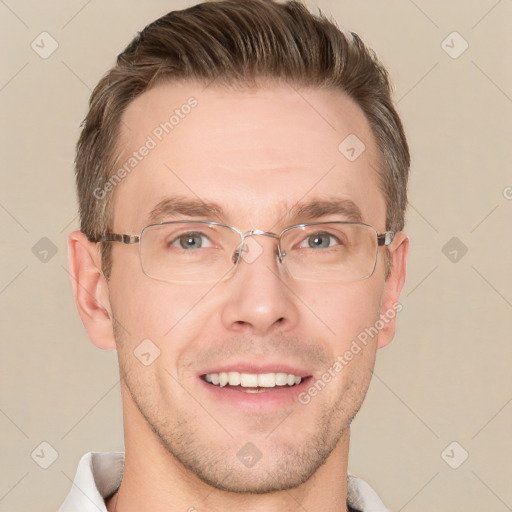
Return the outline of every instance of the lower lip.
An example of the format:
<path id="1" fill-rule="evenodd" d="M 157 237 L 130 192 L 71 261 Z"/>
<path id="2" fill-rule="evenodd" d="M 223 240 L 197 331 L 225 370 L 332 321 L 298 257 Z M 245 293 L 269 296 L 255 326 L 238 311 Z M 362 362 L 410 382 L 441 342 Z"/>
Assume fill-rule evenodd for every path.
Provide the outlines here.
<path id="1" fill-rule="evenodd" d="M 237 408 L 252 411 L 260 411 L 285 407 L 298 402 L 298 396 L 301 392 L 305 391 L 310 384 L 311 377 L 307 377 L 302 380 L 300 384 L 284 388 L 268 388 L 268 390 L 260 392 L 246 392 L 235 389 L 213 385 L 199 378 L 201 384 L 215 401 L 225 403 Z"/>

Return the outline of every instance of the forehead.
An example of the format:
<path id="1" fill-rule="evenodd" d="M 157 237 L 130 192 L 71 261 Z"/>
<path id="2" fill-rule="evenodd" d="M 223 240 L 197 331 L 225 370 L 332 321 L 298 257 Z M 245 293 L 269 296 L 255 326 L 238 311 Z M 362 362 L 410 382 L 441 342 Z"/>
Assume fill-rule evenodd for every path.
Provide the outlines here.
<path id="1" fill-rule="evenodd" d="M 297 204 L 321 200 L 350 200 L 362 211 L 362 221 L 383 227 L 385 219 L 384 200 L 379 188 L 378 173 L 380 158 L 368 123 L 361 109 L 342 92 L 323 89 L 301 89 L 283 84 L 250 89 L 233 90 L 218 86 L 205 87 L 197 83 L 174 83 L 160 85 L 144 93 L 130 104 L 123 115 L 117 169 L 124 168 L 123 178 L 115 187 L 114 228 L 137 231 L 147 224 L 156 205 L 169 198 L 191 199 L 213 203 L 221 207 L 222 220 L 243 229 L 262 228 L 273 225 Z"/>

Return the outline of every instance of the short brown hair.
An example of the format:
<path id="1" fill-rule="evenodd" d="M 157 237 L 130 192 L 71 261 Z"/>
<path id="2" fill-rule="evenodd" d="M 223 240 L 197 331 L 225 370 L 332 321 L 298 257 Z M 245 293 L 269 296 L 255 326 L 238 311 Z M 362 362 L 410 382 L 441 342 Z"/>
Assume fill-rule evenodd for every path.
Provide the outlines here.
<path id="1" fill-rule="evenodd" d="M 144 28 L 117 58 L 116 64 L 100 81 L 93 91 L 78 143 L 75 164 L 82 232 L 92 241 L 98 241 L 103 233 L 111 230 L 113 190 L 99 199 L 95 191 L 102 189 L 114 173 L 119 153 L 116 149 L 122 114 L 134 99 L 158 83 L 182 80 L 193 80 L 206 84 L 214 81 L 226 85 L 257 85 L 259 79 L 277 80 L 303 87 L 333 88 L 344 92 L 358 104 L 368 120 L 382 156 L 380 184 L 386 203 L 386 230 L 402 231 L 407 201 L 407 184 L 410 161 L 409 151 L 401 121 L 393 105 L 388 74 L 374 53 L 353 33 L 345 33 L 324 16 L 311 14 L 305 6 L 296 1 L 280 3 L 274 0 L 222 0 L 205 2 L 183 10 L 170 12 Z M 106 277 L 110 272 L 110 244 L 102 244 L 102 266 Z"/>

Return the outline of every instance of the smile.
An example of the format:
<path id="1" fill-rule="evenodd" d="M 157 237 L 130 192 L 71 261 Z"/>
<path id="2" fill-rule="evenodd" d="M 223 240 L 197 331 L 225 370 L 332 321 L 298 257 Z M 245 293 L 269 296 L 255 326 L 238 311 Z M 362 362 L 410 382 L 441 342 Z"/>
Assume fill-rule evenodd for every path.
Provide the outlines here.
<path id="1" fill-rule="evenodd" d="M 241 391 L 253 393 L 263 392 L 272 388 L 277 389 L 285 387 L 291 387 L 299 384 L 304 380 L 300 376 L 280 372 L 276 373 L 249 373 L 230 371 L 231 372 L 209 373 L 203 376 L 205 381 L 215 386 L 233 388 Z"/>

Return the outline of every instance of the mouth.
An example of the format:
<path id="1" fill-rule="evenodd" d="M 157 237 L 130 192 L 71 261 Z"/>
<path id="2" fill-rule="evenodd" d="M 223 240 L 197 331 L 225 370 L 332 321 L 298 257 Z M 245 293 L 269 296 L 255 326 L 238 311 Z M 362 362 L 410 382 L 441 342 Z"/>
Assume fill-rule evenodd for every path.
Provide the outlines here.
<path id="1" fill-rule="evenodd" d="M 209 373 L 200 376 L 204 381 L 212 386 L 229 389 L 246 393 L 263 393 L 269 391 L 273 391 L 292 388 L 298 386 L 310 377 L 281 372 L 259 373 L 249 373 L 234 371 L 229 372 Z"/>
<path id="2" fill-rule="evenodd" d="M 249 414 L 280 414 L 300 404 L 299 396 L 316 380 L 312 371 L 306 367 L 288 364 L 283 361 L 232 361 L 226 362 L 205 369 L 197 374 L 199 383 L 206 400 L 210 400 L 227 414 L 243 412 Z"/>

